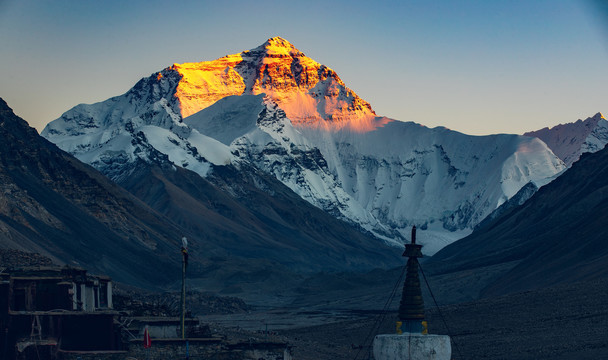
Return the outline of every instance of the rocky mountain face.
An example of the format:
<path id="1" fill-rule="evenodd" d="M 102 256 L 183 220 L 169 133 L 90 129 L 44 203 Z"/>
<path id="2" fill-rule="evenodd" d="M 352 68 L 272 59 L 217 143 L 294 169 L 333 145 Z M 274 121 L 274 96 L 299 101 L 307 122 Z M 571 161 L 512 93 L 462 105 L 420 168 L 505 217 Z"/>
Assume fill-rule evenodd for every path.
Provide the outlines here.
<path id="1" fill-rule="evenodd" d="M 125 94 L 91 105 L 78 105 L 47 125 L 42 135 L 119 183 L 129 182 L 138 164 L 159 164 L 166 168 L 187 169 L 214 183 L 232 184 L 219 176 L 223 167 L 232 166 L 239 171 L 258 171 L 275 178 L 311 204 L 392 244 L 400 246 L 413 223 L 421 229 L 420 240 L 428 253 L 433 253 L 448 243 L 471 232 L 473 226 L 531 181 L 540 183 L 564 169 L 564 164 L 538 139 L 514 135 L 469 136 L 442 128 L 431 129 L 411 122 L 406 123 L 376 116 L 370 105 L 348 89 L 333 70 L 312 60 L 283 38 L 271 38 L 259 47 L 212 61 L 174 65 L 141 80 Z M 231 184 L 224 190 L 228 193 L 238 194 Z M 134 183 L 129 189 L 134 193 L 142 193 Z"/>
<path id="2" fill-rule="evenodd" d="M 608 122 L 600 112 L 591 117 L 571 123 L 558 125 L 551 128 L 545 128 L 535 131 L 525 133 L 524 136 L 533 136 L 543 140 L 556 155 L 569 167 L 580 158 L 581 154 L 589 152 L 595 152 L 603 149 L 608 142 Z"/>
<path id="3" fill-rule="evenodd" d="M 562 175 L 549 184 L 541 188 L 523 205 L 509 210 L 467 237 L 447 246 L 430 259 L 426 266 L 429 272 L 446 274 L 465 270 L 475 273 L 478 278 L 487 268 L 505 265 L 504 270 L 485 283 L 482 294 L 495 295 L 565 283 L 602 278 L 608 276 L 608 253 L 606 224 L 608 220 L 608 148 L 594 153 L 586 153 Z"/>
<path id="4" fill-rule="evenodd" d="M 137 282 L 144 286 L 167 282 L 169 273 L 179 270 L 179 258 L 173 259 L 167 255 L 179 247 L 177 237 L 182 232 L 129 193 L 89 166 L 82 163 L 43 138 L 22 119 L 16 116 L 4 101 L 0 99 L 0 178 L 2 192 L 0 196 L 0 246 L 44 254 L 58 262 L 85 267 L 94 272 L 110 274 L 118 281 Z"/>

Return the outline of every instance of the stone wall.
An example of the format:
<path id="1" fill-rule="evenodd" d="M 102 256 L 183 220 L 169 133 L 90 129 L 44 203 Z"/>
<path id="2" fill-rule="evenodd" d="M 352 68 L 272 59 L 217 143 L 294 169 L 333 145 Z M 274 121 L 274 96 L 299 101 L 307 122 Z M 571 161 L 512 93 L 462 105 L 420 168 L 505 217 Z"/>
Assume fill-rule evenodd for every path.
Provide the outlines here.
<path id="1" fill-rule="evenodd" d="M 110 351 L 88 352 L 83 352 L 61 351 L 61 350 L 57 352 L 57 358 L 61 360 L 124 360 L 129 359 L 128 355 L 126 351 Z"/>
<path id="2" fill-rule="evenodd" d="M 189 359 L 193 360 L 198 359 L 221 360 L 291 360 L 291 353 L 286 343 L 274 342 L 246 343 L 228 343 L 224 342 L 219 339 L 188 339 L 188 349 Z M 134 359 L 140 360 L 147 359 L 151 360 L 186 359 L 186 341 L 179 339 L 152 339 L 152 345 L 150 349 L 144 349 L 142 340 L 135 340 L 131 341 L 129 349 L 128 356 Z"/>
<path id="3" fill-rule="evenodd" d="M 219 339 L 211 338 L 209 339 L 188 339 L 188 352 L 190 360 L 197 360 L 201 359 L 210 360 L 292 360 L 291 351 L 286 343 L 277 342 L 229 343 Z M 179 339 L 153 339 L 151 349 L 144 349 L 142 340 L 131 340 L 128 351 L 95 351 L 85 352 L 58 350 L 56 359 L 63 360 L 155 360 L 186 359 L 186 341 Z"/>

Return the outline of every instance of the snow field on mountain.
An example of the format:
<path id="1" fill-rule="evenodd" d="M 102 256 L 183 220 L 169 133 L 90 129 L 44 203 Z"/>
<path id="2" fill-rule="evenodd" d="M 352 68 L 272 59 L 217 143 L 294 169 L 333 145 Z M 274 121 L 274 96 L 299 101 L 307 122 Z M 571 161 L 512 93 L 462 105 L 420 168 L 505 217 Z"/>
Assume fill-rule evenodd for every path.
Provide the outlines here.
<path id="1" fill-rule="evenodd" d="M 211 106 L 200 111 L 188 117 L 184 118 L 183 122 L 199 132 L 215 139 L 228 146 L 237 138 L 246 134 L 256 129 L 256 122 L 259 114 L 264 107 L 262 103 L 264 95 L 244 95 L 242 96 L 229 96 L 219 100 Z"/>

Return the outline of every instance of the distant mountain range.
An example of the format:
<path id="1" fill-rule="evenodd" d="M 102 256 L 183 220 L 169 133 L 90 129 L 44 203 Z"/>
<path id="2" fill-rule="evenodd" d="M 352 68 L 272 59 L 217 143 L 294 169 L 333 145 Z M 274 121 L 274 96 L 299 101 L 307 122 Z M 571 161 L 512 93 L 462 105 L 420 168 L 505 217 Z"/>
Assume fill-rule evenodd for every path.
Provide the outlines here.
<path id="1" fill-rule="evenodd" d="M 211 182 L 236 199 L 242 198 L 236 178 L 242 177 L 258 191 L 270 193 L 268 183 L 274 178 L 311 204 L 392 245 L 401 246 L 412 225 L 417 225 L 426 253 L 433 253 L 454 240 L 470 233 L 475 225 L 531 181 L 542 185 L 566 167 L 543 142 L 531 137 L 514 135 L 469 136 L 443 128 L 430 129 L 415 123 L 397 121 L 376 115 L 371 106 L 346 86 L 333 70 L 309 58 L 284 39 L 276 37 L 251 50 L 210 61 L 174 65 L 141 80 L 125 94 L 91 105 L 78 105 L 47 125 L 42 135 L 79 159 L 93 166 L 160 212 L 169 212 L 149 194 L 150 183 L 133 181 L 137 174 L 146 174 L 154 168 L 164 169 L 159 181 L 164 184 L 170 183 L 183 190 L 182 196 L 190 196 L 191 187 L 184 188 L 183 181 L 194 181 L 189 169 L 201 177 L 197 182 Z M 186 172 L 190 180 L 180 179 Z"/>
<path id="2" fill-rule="evenodd" d="M 545 128 L 535 131 L 525 133 L 524 135 L 537 137 L 547 144 L 552 151 L 569 167 L 580 158 L 583 153 L 591 152 L 595 152 L 603 149 L 608 142 L 608 123 L 601 113 L 597 113 L 592 117 L 572 123 L 558 125 L 551 128 Z"/>

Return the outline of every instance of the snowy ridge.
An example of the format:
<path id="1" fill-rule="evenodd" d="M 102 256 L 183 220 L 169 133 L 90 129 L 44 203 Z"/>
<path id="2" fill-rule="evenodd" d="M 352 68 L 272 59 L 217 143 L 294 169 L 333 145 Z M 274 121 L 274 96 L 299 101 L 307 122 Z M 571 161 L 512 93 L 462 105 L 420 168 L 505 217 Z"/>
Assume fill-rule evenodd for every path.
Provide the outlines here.
<path id="1" fill-rule="evenodd" d="M 604 148 L 608 141 L 608 123 L 601 113 L 597 113 L 592 117 L 572 123 L 558 125 L 551 128 L 545 128 L 535 131 L 525 133 L 524 136 L 530 136 L 537 137 L 544 141 L 555 154 L 569 167 L 580 158 L 583 153 L 590 152 L 596 152 Z"/>
<path id="2" fill-rule="evenodd" d="M 206 137 L 191 129 L 182 122 L 179 105 L 173 95 L 180 79 L 178 75 L 165 72 L 165 76 L 156 75 L 141 80 L 125 94 L 91 105 L 78 105 L 47 125 L 41 135 L 84 162 L 92 165 L 114 180 L 126 174 L 121 174 L 123 166 L 134 162 L 138 159 L 148 163 L 162 160 L 157 157 L 162 154 L 175 164 L 197 172 L 202 176 L 206 176 L 212 163 L 219 165 L 229 162 L 229 151 L 217 141 Z M 198 152 L 198 147 L 207 149 L 207 159 Z"/>
<path id="3" fill-rule="evenodd" d="M 335 216 L 347 220 L 393 244 L 401 244 L 408 235 L 407 228 L 415 224 L 420 230 L 420 241 L 428 254 L 469 233 L 476 224 L 530 181 L 541 182 L 565 169 L 563 164 L 539 139 L 515 135 L 469 136 L 440 127 L 432 129 L 412 122 L 403 122 L 376 116 L 370 105 L 345 86 L 334 71 L 308 58 L 284 39 L 272 38 L 258 48 L 212 61 L 174 65 L 139 81 L 133 89 L 122 95 L 97 104 L 77 106 L 47 126 L 41 135 L 115 179 L 125 176 L 135 161 L 158 162 L 184 167 L 206 177 L 216 166 L 246 163 L 274 176 L 307 201 Z"/>

